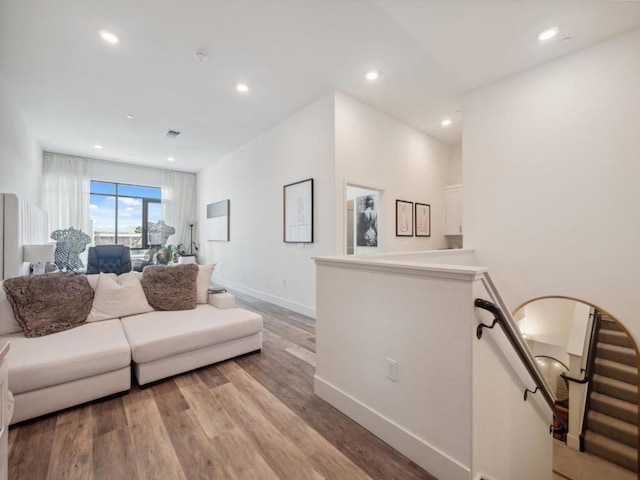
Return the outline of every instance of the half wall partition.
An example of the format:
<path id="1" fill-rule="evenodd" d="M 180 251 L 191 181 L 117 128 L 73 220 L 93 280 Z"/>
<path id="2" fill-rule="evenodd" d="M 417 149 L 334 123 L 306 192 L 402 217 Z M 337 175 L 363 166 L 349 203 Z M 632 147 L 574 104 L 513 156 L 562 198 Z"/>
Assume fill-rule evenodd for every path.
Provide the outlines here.
<path id="1" fill-rule="evenodd" d="M 472 249 L 428 252 L 317 258 L 317 368 L 315 378 L 315 393 L 440 479 L 512 478 L 539 480 L 552 479 L 552 412 L 539 393 L 523 398 L 525 390 L 536 390 L 532 378 L 504 334 L 497 329 L 487 330 L 480 341 L 476 335 L 478 324 L 491 322 L 490 316 L 474 307 L 475 298 L 483 298 L 503 307 L 503 303 L 485 267 L 477 266 Z"/>

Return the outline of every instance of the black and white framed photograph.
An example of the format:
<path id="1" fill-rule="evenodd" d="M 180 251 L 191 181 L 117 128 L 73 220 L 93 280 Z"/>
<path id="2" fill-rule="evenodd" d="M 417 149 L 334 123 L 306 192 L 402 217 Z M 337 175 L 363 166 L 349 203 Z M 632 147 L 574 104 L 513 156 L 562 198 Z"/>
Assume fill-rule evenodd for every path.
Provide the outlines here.
<path id="1" fill-rule="evenodd" d="M 297 243 L 313 243 L 313 178 L 283 186 L 284 222 L 284 242 Z"/>
<path id="2" fill-rule="evenodd" d="M 400 200 L 396 200 L 396 236 L 413 236 L 413 202 Z"/>
<path id="3" fill-rule="evenodd" d="M 431 237 L 430 224 L 430 205 L 416 202 L 415 205 L 415 237 Z"/>
<path id="4" fill-rule="evenodd" d="M 356 247 L 378 247 L 378 211 L 377 209 L 379 196 L 375 193 L 356 197 L 356 213 L 357 217 L 356 226 Z"/>
<path id="5" fill-rule="evenodd" d="M 230 241 L 230 199 L 220 201 L 216 202 L 207 205 L 206 235 L 206 239 L 210 241 Z"/>

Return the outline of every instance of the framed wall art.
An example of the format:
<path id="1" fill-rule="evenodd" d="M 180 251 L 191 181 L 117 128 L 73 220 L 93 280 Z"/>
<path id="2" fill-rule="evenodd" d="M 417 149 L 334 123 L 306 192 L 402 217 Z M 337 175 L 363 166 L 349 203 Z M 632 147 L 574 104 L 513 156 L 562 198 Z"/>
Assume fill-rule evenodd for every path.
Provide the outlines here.
<path id="1" fill-rule="evenodd" d="M 362 196 L 355 197 L 356 221 L 356 247 L 378 247 L 378 213 L 377 208 L 379 195 L 374 193 Z"/>
<path id="2" fill-rule="evenodd" d="M 207 240 L 214 241 L 230 241 L 230 200 L 228 199 L 208 204 L 207 207 L 207 217 L 206 224 Z"/>
<path id="3" fill-rule="evenodd" d="M 396 200 L 396 236 L 413 236 L 413 202 L 411 202 L 400 200 Z"/>
<path id="4" fill-rule="evenodd" d="M 415 205 L 415 237 L 431 237 L 430 224 L 430 205 L 416 202 Z"/>
<path id="5" fill-rule="evenodd" d="M 313 243 L 313 179 L 309 179 L 283 186 L 284 234 L 284 242 L 291 243 Z"/>

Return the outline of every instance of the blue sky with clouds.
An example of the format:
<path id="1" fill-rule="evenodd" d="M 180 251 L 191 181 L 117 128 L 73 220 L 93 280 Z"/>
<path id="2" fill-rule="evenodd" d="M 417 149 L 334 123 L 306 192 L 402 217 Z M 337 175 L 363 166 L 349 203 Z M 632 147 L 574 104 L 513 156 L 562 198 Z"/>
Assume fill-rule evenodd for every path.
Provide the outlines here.
<path id="1" fill-rule="evenodd" d="M 89 216 L 93 221 L 94 232 L 114 232 L 115 228 L 115 222 L 116 198 L 112 195 L 102 195 L 90 194 Z M 118 229 L 119 233 L 133 233 L 136 227 L 141 226 L 142 222 L 142 212 L 143 202 L 141 198 L 119 197 L 118 202 Z M 149 221 L 157 221 L 161 219 L 161 204 L 151 204 L 149 207 Z M 149 187 L 141 187 L 127 186 L 127 194 L 132 195 L 149 196 Z M 106 192 L 113 189 L 104 188 L 109 185 L 98 182 L 92 182 L 91 187 L 92 192 Z"/>

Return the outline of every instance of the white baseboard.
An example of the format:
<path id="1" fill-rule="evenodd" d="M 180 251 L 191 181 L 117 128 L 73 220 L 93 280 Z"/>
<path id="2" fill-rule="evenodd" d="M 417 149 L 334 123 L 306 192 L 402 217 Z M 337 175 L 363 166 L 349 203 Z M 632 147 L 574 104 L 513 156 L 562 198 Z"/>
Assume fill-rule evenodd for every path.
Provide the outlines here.
<path id="1" fill-rule="evenodd" d="M 316 375 L 314 375 L 314 393 L 320 397 L 420 466 L 436 477 L 441 480 L 469 480 L 471 476 L 470 468 L 460 463 L 392 421 Z M 461 439 L 461 441 L 468 441 L 468 439 Z"/>
<path id="2" fill-rule="evenodd" d="M 234 290 L 257 298 L 288 309 L 298 313 L 315 319 L 316 313 L 315 308 L 296 303 L 286 299 L 240 285 L 222 278 L 216 278 L 216 284 L 219 284 L 230 290 Z"/>

